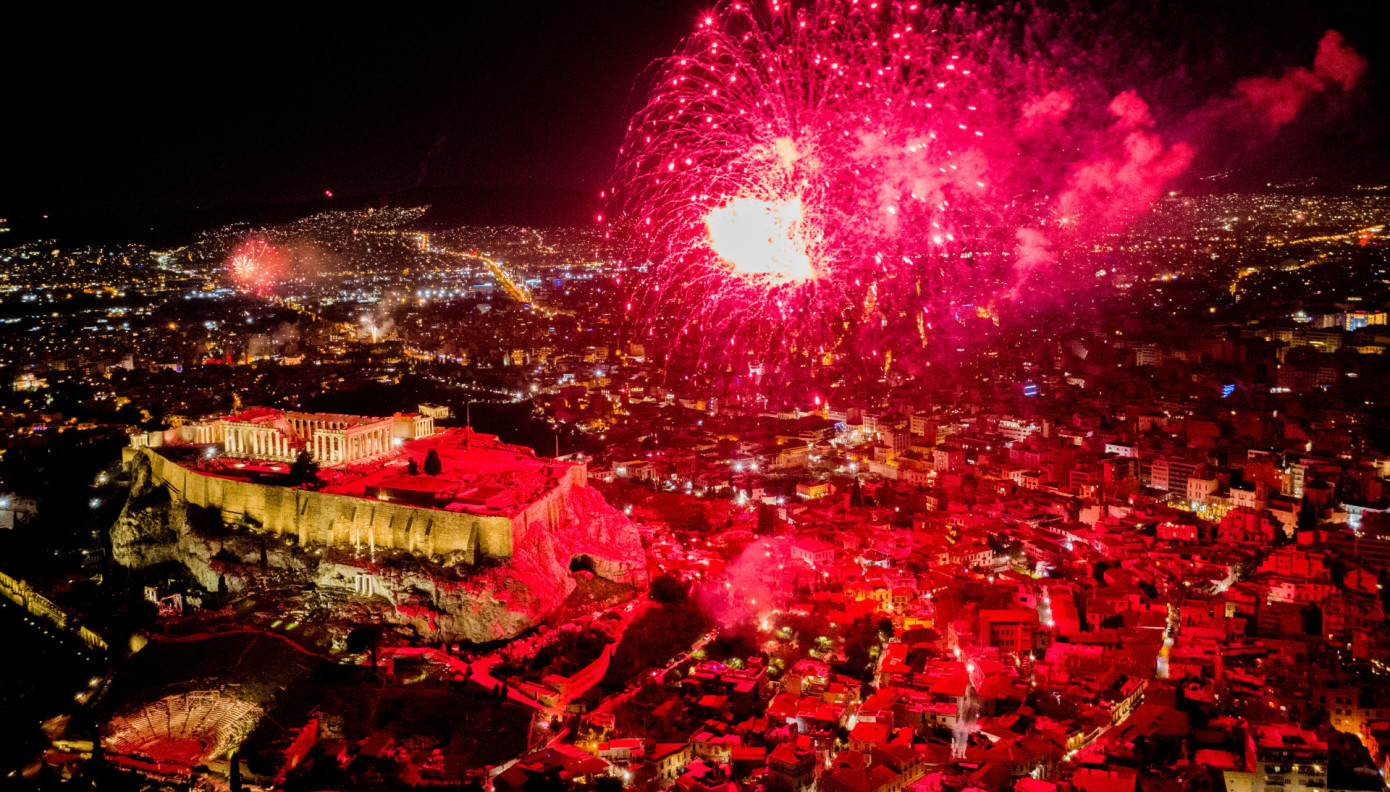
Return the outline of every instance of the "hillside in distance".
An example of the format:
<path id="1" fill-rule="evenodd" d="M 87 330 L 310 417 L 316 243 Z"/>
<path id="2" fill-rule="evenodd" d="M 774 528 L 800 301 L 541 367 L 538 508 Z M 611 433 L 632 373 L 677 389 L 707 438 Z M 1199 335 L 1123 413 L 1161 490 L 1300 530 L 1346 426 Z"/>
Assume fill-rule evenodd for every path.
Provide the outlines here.
<path id="1" fill-rule="evenodd" d="M 138 242 L 157 246 L 185 244 L 198 231 L 241 222 L 256 226 L 285 224 L 317 212 L 391 206 L 431 206 L 420 222 L 427 228 L 445 228 L 472 225 L 577 226 L 592 223 L 599 206 L 597 193 L 543 185 L 464 186 L 418 188 L 382 195 L 321 197 L 302 202 L 225 204 L 151 216 L 125 217 L 118 214 L 53 217 L 18 215 L 8 218 L 13 231 L 4 241 L 12 245 L 39 239 L 55 239 L 69 245 Z"/>

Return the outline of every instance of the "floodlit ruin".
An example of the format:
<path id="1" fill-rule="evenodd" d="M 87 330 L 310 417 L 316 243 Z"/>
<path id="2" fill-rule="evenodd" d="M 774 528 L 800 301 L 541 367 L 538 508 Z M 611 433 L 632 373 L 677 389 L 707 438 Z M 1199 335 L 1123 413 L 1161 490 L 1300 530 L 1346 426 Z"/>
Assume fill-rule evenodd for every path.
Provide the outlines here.
<path id="1" fill-rule="evenodd" d="M 640 539 L 633 525 L 588 486 L 586 464 L 544 457 L 467 428 L 436 431 L 431 418 L 415 414 L 375 418 L 256 410 L 236 416 L 135 436 L 125 458 L 134 480 L 128 502 L 112 531 L 113 553 L 119 563 L 136 569 L 167 561 L 180 561 L 207 590 L 247 591 L 275 580 L 306 583 L 364 601 L 392 605 L 391 617 L 414 622 L 429 638 L 488 640 L 517 634 L 560 603 L 574 586 L 568 570 L 577 555 L 603 577 L 628 583 L 645 575 Z"/>

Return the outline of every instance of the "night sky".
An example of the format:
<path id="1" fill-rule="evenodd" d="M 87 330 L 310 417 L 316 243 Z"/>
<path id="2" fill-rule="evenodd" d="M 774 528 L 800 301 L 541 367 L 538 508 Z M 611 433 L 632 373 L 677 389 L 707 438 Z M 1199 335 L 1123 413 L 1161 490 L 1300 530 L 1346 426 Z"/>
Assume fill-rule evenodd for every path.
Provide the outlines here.
<path id="1" fill-rule="evenodd" d="M 322 197 L 326 189 L 340 197 L 369 196 L 381 200 L 416 187 L 541 185 L 597 193 L 609 176 L 627 117 L 635 107 L 634 85 L 646 64 L 673 49 L 707 4 L 688 0 L 567 0 L 559 2 L 458 3 L 443 7 L 344 6 L 313 11 L 225 6 L 163 15 L 111 3 L 90 11 L 50 5 L 9 26 L 0 49 L 6 152 L 0 164 L 0 211 L 16 214 L 143 216 L 225 204 L 300 202 Z M 1387 170 L 1387 61 L 1382 43 L 1390 16 L 1382 2 L 1136 3 L 1119 15 L 1153 32 L 1155 68 L 1175 67 L 1167 84 L 1201 93 L 1266 70 L 1309 64 L 1321 30 L 1337 27 L 1372 66 L 1359 93 L 1285 130 L 1280 139 L 1237 157 L 1237 164 L 1256 178 L 1310 171 L 1341 175 L 1348 183 L 1385 177 Z"/>

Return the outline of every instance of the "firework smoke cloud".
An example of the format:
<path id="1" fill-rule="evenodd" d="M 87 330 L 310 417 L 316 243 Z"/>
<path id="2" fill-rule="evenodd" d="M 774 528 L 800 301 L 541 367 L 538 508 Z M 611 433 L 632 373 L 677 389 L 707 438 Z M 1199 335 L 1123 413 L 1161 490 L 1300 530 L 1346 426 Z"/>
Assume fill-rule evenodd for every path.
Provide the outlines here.
<path id="1" fill-rule="evenodd" d="M 627 127 L 605 221 L 622 242 L 632 264 L 646 272 L 629 307 L 638 333 L 721 354 L 820 356 L 835 350 L 852 330 L 885 315 L 929 316 L 968 299 L 1023 298 L 1060 263 L 1061 243 L 1119 229 L 1146 209 L 1192 162 L 1199 145 L 1171 130 L 1198 127 L 1187 118 L 1161 125 L 1138 78 L 1085 68 L 1086 53 L 1106 47 L 1104 32 L 1061 23 L 1035 8 L 980 12 L 911 2 L 736 0 L 705 15 L 675 54 L 652 65 L 646 101 Z M 1314 95 L 1354 87 L 1366 63 L 1330 30 L 1318 44 L 1313 67 L 1243 80 L 1198 112 L 1227 134 L 1250 123 L 1271 131 L 1292 120 Z"/>

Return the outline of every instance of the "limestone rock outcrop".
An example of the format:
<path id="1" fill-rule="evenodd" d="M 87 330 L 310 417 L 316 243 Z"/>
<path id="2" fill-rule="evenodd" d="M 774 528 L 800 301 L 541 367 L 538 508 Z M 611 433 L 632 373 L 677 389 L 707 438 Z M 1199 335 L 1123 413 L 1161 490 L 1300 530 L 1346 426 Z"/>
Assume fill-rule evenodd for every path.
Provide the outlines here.
<path id="1" fill-rule="evenodd" d="M 173 560 L 183 564 L 207 591 L 241 592 L 263 588 L 314 588 L 373 607 L 385 621 L 408 625 L 432 640 L 484 642 L 515 637 L 557 608 L 576 587 L 570 564 L 578 556 L 597 576 L 638 586 L 646 585 L 645 555 L 636 526 L 589 487 L 577 486 L 565 490 L 557 515 L 525 523 L 513 532 L 511 557 L 478 566 L 406 552 L 300 544 L 293 536 L 271 533 L 218 510 L 193 505 L 154 473 L 145 453 L 132 457 L 132 487 L 126 505 L 110 532 L 115 561 L 135 569 Z"/>

